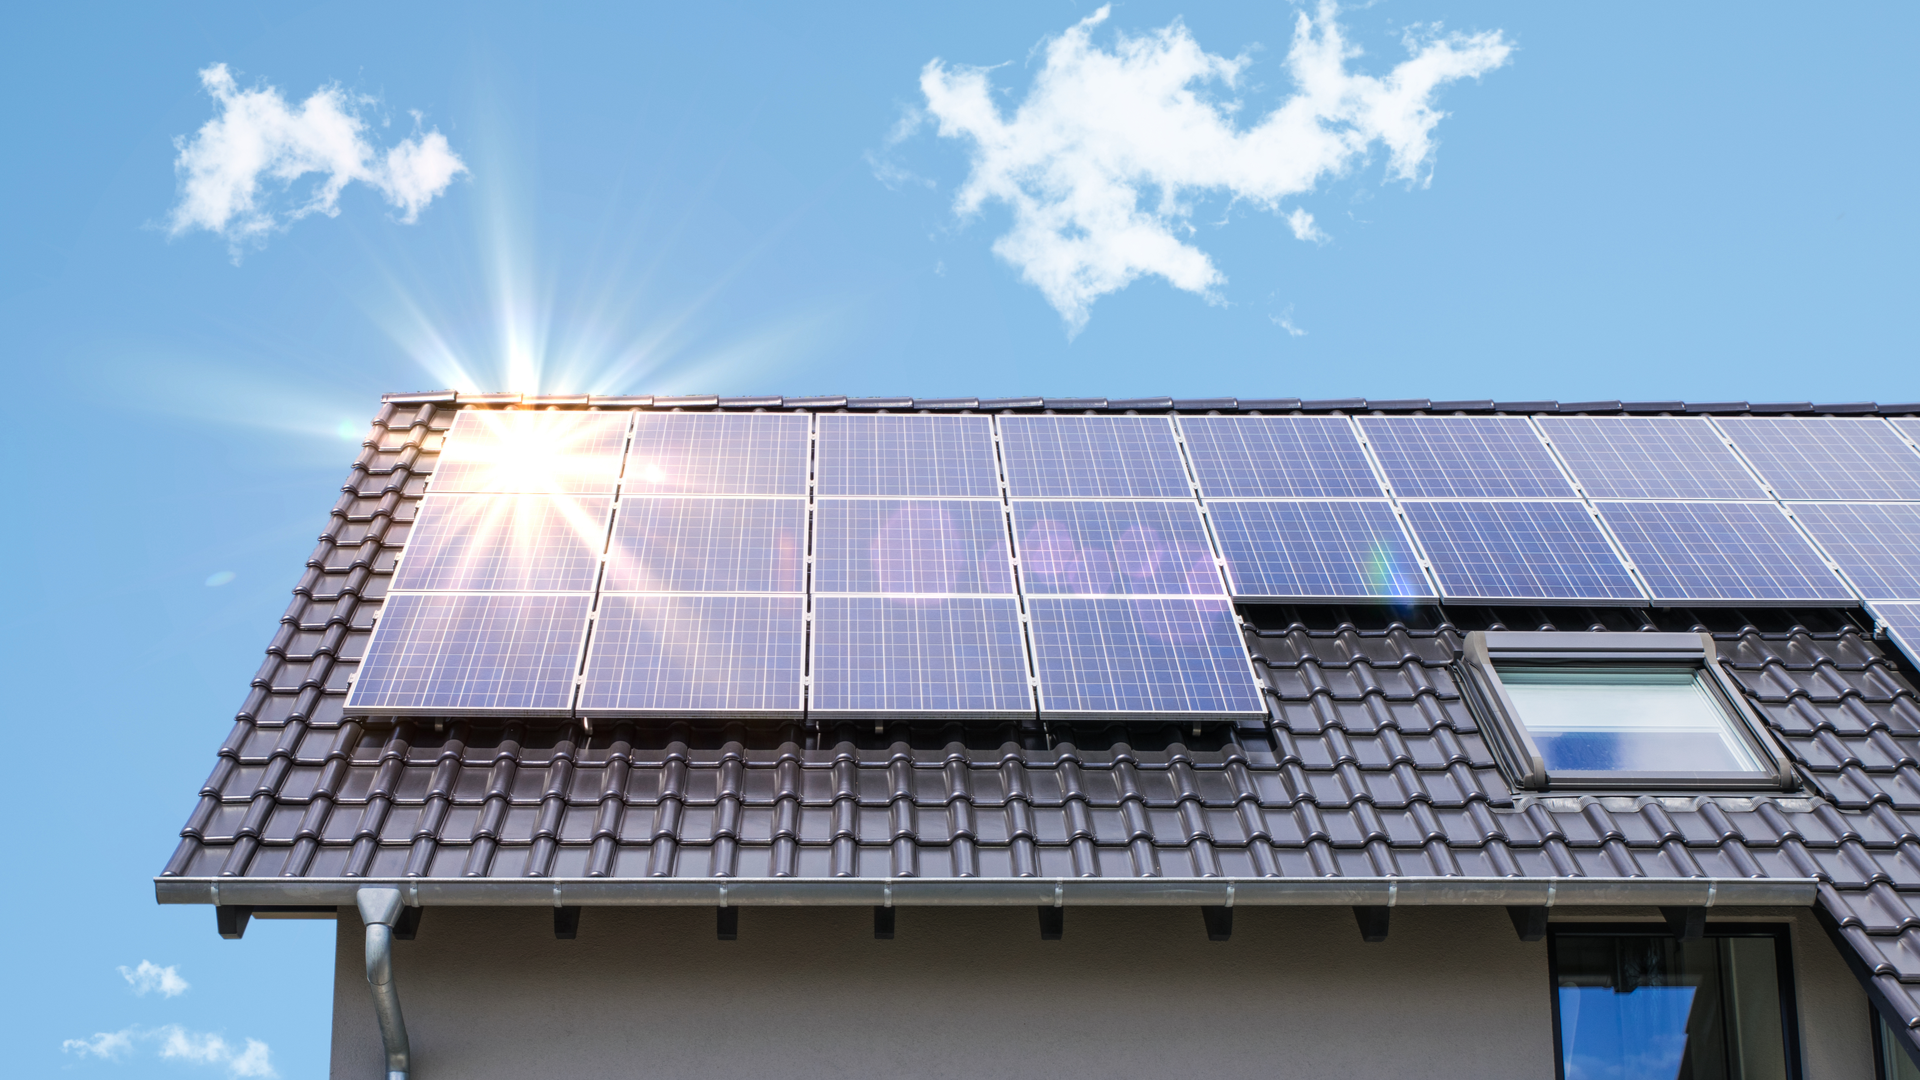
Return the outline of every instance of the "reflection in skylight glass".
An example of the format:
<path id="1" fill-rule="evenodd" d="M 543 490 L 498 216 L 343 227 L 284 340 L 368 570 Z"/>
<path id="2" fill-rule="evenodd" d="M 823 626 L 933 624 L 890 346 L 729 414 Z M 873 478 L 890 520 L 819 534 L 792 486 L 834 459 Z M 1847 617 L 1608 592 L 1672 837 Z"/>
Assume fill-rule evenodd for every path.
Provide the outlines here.
<path id="1" fill-rule="evenodd" d="M 1683 667 L 1607 667 L 1499 666 L 1499 676 L 1523 723 L 1535 741 L 1549 773 L 1598 772 L 1685 774 L 1764 772 L 1764 767 L 1735 731 L 1728 716 L 1698 669 Z"/>

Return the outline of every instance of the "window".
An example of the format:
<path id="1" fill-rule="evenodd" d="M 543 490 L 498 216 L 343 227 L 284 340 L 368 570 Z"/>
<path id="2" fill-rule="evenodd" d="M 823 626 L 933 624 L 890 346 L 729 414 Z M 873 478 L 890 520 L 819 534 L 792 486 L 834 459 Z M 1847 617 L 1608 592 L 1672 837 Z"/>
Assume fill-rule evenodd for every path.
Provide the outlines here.
<path id="1" fill-rule="evenodd" d="M 1877 1057 L 1877 1080 L 1920 1080 L 1920 1068 L 1898 1034 L 1890 1027 L 1876 1009 L 1873 1014 Z"/>
<path id="2" fill-rule="evenodd" d="M 1784 788 L 1792 783 L 1785 759 L 1717 662 L 1711 635 L 1652 633 L 1526 633 L 1476 632 L 1468 635 L 1462 660 L 1463 690 L 1487 723 L 1490 745 L 1519 786 L 1527 788 Z"/>
<path id="3" fill-rule="evenodd" d="M 1683 940 L 1641 926 L 1561 928 L 1550 935 L 1550 965 L 1554 986 L 1555 1046 L 1560 1080 L 1675 1080 L 1795 1080 L 1801 1076 L 1787 934 L 1785 928 L 1738 926 L 1709 927 L 1703 939 Z"/>

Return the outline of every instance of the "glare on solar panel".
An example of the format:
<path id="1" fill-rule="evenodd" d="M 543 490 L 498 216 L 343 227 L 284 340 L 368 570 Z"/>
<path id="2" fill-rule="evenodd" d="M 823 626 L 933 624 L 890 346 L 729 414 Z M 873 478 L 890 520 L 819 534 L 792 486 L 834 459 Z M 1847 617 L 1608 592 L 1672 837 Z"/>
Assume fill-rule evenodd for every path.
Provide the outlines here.
<path id="1" fill-rule="evenodd" d="M 1192 493 L 1168 417 L 1004 416 L 998 419 L 1009 491 L 1013 497 L 1088 498 L 1188 498 Z"/>
<path id="2" fill-rule="evenodd" d="M 1263 698 L 1254 681 L 1234 611 L 1226 599 L 1042 597 L 1028 601 L 1033 650 L 1044 714 L 1116 718 L 1219 717 L 1264 714 Z"/>
<path id="3" fill-rule="evenodd" d="M 592 597 L 578 594 L 398 594 L 388 597 L 345 705 L 352 715 L 465 715 L 509 712 L 530 715 L 566 715 L 572 706 L 574 676 L 578 668 Z"/>
<path id="4" fill-rule="evenodd" d="M 986 716 L 1034 712 L 1017 600 L 1010 598 L 917 598 L 826 596 L 815 599 L 813 623 L 813 671 L 810 712 L 858 717 L 912 713 L 952 716 Z"/>
<path id="5" fill-rule="evenodd" d="M 644 497 L 624 499 L 616 515 L 603 590 L 609 592 L 739 592 L 798 593 L 804 586 L 807 510 L 804 499 Z"/>
<path id="6" fill-rule="evenodd" d="M 1342 417 L 1288 416 L 1284 417 L 1183 417 L 1179 422 L 1202 495 L 1208 498 L 1377 498 L 1384 492 L 1348 420 Z"/>
<path id="7" fill-rule="evenodd" d="M 1880 419 L 1836 417 L 1725 417 L 1716 421 L 1782 500 L 1913 500 L 1920 499 L 1920 457 Z"/>
<path id="8" fill-rule="evenodd" d="M 797 414 L 637 413 L 632 444 L 625 471 L 624 494 L 735 495 L 806 496 L 809 466 L 810 417 Z"/>
<path id="9" fill-rule="evenodd" d="M 1524 417 L 1367 416 L 1358 420 L 1396 495 L 1402 498 L 1516 498 L 1537 499 L 1572 497 L 1576 494 Z"/>
<path id="10" fill-rule="evenodd" d="M 613 499 L 605 496 L 444 494 L 436 492 L 424 498 L 391 587 L 396 590 L 464 592 L 592 592 Z"/>
<path id="11" fill-rule="evenodd" d="M 1872 613 L 1884 624 L 1892 640 L 1913 664 L 1920 665 L 1920 603 L 1895 603 L 1877 602 L 1870 605 Z"/>
<path id="12" fill-rule="evenodd" d="M 1794 503 L 1790 507 L 1825 552 L 1830 555 L 1867 600 L 1920 600 L 1920 505 L 1895 503 Z"/>
<path id="13" fill-rule="evenodd" d="M 815 593 L 1012 594 L 1013 583 L 1004 512 L 998 500 L 921 500 L 822 498 L 815 504 L 814 589 Z"/>
<path id="14" fill-rule="evenodd" d="M 1395 599 L 1428 598 L 1434 594 L 1390 504 L 1385 501 L 1215 501 L 1207 509 L 1226 564 L 1233 594 L 1239 597 L 1275 600 L 1300 599 Z"/>
<path id="15" fill-rule="evenodd" d="M 619 479 L 629 420 L 628 414 L 578 411 L 506 411 L 463 409 L 457 414 L 432 475 L 431 488 L 435 492 L 612 494 Z"/>
<path id="16" fill-rule="evenodd" d="M 1586 493 L 1594 499 L 1767 499 L 1767 493 L 1703 417 L 1542 417 L 1538 421 Z"/>
<path id="17" fill-rule="evenodd" d="M 798 716 L 803 708 L 802 683 L 805 667 L 803 596 L 677 596 L 603 595 L 589 646 L 579 705 L 582 715 Z"/>
<path id="18" fill-rule="evenodd" d="M 1567 501 L 1408 501 L 1401 503 L 1412 530 L 1426 552 L 1445 597 L 1458 600 L 1505 601 L 1578 600 L 1591 603 L 1642 602 L 1644 597 L 1582 503 Z"/>
<path id="19" fill-rule="evenodd" d="M 1013 503 L 1013 519 L 1026 594 L 1220 594 L 1224 591 L 1197 507 L 1193 502 L 1097 501 L 1021 501 Z"/>
<path id="20" fill-rule="evenodd" d="M 1597 508 L 1639 570 L 1651 593 L 1657 601 L 1700 603 L 1767 601 L 1781 603 L 1848 603 L 1854 598 L 1780 509 L 1772 503 L 1642 502 L 1597 502 Z"/>
<path id="21" fill-rule="evenodd" d="M 990 417 L 984 416 L 822 414 L 819 418 L 816 493 L 826 496 L 969 497 L 999 498 L 999 482 Z"/>

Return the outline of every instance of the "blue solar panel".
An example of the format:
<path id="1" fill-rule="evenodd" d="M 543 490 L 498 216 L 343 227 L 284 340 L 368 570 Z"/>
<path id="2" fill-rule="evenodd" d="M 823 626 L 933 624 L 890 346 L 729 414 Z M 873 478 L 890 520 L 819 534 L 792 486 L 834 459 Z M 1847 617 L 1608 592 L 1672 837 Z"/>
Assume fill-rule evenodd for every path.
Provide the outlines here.
<path id="1" fill-rule="evenodd" d="M 818 593 L 1009 594 L 1014 591 L 1004 512 L 999 500 L 931 500 L 819 499 L 815 506 L 814 591 Z"/>
<path id="2" fill-rule="evenodd" d="M 503 411 L 466 409 L 459 412 L 448 433 L 431 479 L 432 490 L 439 492 L 612 494 L 619 479 L 629 420 L 627 413 Z"/>
<path id="3" fill-rule="evenodd" d="M 1851 602 L 1852 595 L 1775 503 L 1599 502 L 1596 507 L 1637 567 L 1656 601 L 1707 603 L 1738 601 L 1768 601 L 1794 603 Z"/>
<path id="4" fill-rule="evenodd" d="M 805 667 L 804 598 L 796 596 L 672 596 L 603 595 L 590 644 L 578 711 L 587 715 L 745 715 L 798 716 L 803 708 L 802 684 Z"/>
<path id="5" fill-rule="evenodd" d="M 1185 417 L 1179 421 L 1201 493 L 1208 498 L 1379 498 L 1383 489 L 1347 419 L 1339 417 Z"/>
<path id="6" fill-rule="evenodd" d="M 1368 416 L 1358 420 L 1397 496 L 1404 498 L 1518 498 L 1535 499 L 1572 497 L 1576 494 L 1524 417 L 1388 417 Z"/>
<path id="7" fill-rule="evenodd" d="M 347 710 L 356 715 L 516 713 L 561 716 L 569 711 L 592 597 L 574 594 L 519 595 L 499 594 L 446 595 L 396 594 L 388 597 L 349 695 Z"/>
<path id="8" fill-rule="evenodd" d="M 826 414 L 819 417 L 816 492 L 824 496 L 865 496 L 1000 497 L 999 480 L 990 417 L 980 416 Z"/>
<path id="9" fill-rule="evenodd" d="M 999 421 L 1009 492 L 1013 497 L 1090 498 L 1190 498 L 1192 493 L 1169 418 L 1158 417 L 1004 416 Z"/>
<path id="10" fill-rule="evenodd" d="M 1543 417 L 1538 421 L 1588 495 L 1596 499 L 1766 499 L 1768 494 L 1704 418 L 1660 417 Z"/>
<path id="11" fill-rule="evenodd" d="M 1913 664 L 1920 665 L 1920 603 L 1891 603 L 1877 602 L 1870 605 L 1872 613 L 1885 625 L 1890 637 Z"/>
<path id="12" fill-rule="evenodd" d="M 1254 681 L 1234 610 L 1227 600 L 1100 598 L 1035 598 L 1028 602 L 1034 657 L 1045 714 L 1077 714 L 1112 718 L 1265 715 L 1262 696 Z"/>
<path id="13" fill-rule="evenodd" d="M 610 592 L 801 592 L 804 584 L 807 508 L 803 499 L 630 497 L 623 499 L 615 519 L 603 590 Z"/>
<path id="14" fill-rule="evenodd" d="M 395 590 L 465 592 L 592 592 L 613 499 L 603 496 L 434 494 L 424 499 L 391 586 Z"/>
<path id="15" fill-rule="evenodd" d="M 1903 442 L 1883 420 L 1872 418 L 1800 417 L 1729 417 L 1717 421 L 1780 498 L 1787 500 L 1920 500 L 1920 456 Z"/>
<path id="16" fill-rule="evenodd" d="M 1026 594 L 1220 594 L 1224 591 L 1197 506 L 1192 502 L 1133 502 L 1021 501 L 1013 504 L 1013 518 Z"/>
<path id="17" fill-rule="evenodd" d="M 1868 600 L 1920 600 L 1920 506 L 1909 504 L 1873 504 L 1797 503 L 1790 507 L 1814 538 Z"/>
<path id="18" fill-rule="evenodd" d="M 1239 597 L 1269 599 L 1399 599 L 1432 597 L 1432 590 L 1390 504 L 1383 500 L 1365 501 L 1212 501 L 1207 509 L 1226 564 L 1233 594 Z"/>
<path id="19" fill-rule="evenodd" d="M 1412 501 L 1401 504 L 1413 531 L 1428 555 L 1444 597 L 1457 600 L 1518 601 L 1575 600 L 1600 603 L 1644 600 L 1640 590 L 1583 505 L 1577 502 L 1428 502 Z"/>
<path id="20" fill-rule="evenodd" d="M 810 456 L 810 417 L 796 414 L 637 413 L 632 446 L 628 456 L 624 481 L 626 494 L 807 495 Z"/>
<path id="21" fill-rule="evenodd" d="M 956 716 L 1031 713 L 1034 709 L 1017 600 L 1010 598 L 911 598 L 826 596 L 815 599 L 813 623 L 813 675 L 810 711 L 855 716 L 888 716 L 906 712 Z"/>

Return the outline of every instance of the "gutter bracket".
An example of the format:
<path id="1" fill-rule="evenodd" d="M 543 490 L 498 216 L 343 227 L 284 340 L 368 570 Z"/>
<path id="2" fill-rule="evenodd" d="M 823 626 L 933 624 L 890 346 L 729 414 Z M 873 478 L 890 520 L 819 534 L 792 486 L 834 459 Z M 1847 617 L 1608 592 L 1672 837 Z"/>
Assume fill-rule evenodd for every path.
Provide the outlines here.
<path id="1" fill-rule="evenodd" d="M 410 1073 L 410 1055 L 408 1041 L 392 970 L 393 926 L 400 920 L 404 903 L 400 889 L 367 887 L 357 891 L 356 903 L 366 928 L 366 969 L 386 1056 L 386 1080 L 408 1080 Z"/>

